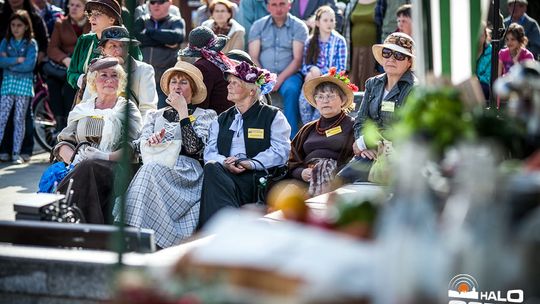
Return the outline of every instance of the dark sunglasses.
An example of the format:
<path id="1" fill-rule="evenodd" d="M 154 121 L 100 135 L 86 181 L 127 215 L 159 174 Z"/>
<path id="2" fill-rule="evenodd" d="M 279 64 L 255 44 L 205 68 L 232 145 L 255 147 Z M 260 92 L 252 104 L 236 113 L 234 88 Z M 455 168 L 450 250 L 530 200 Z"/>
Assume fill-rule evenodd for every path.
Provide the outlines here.
<path id="1" fill-rule="evenodd" d="M 397 61 L 401 61 L 405 60 L 408 56 L 400 52 L 392 50 L 388 48 L 383 48 L 382 51 L 382 57 L 388 59 L 393 55 L 394 57 Z"/>
<path id="2" fill-rule="evenodd" d="M 162 4 L 166 2 L 167 1 L 163 1 L 157 0 L 159 1 L 150 1 L 148 2 L 152 5 L 158 4 Z"/>

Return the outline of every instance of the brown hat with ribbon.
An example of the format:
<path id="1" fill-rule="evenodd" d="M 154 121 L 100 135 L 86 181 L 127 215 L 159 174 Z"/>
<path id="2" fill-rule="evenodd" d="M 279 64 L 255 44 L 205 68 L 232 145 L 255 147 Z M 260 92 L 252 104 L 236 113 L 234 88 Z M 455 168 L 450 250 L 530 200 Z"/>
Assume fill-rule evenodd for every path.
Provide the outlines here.
<path id="1" fill-rule="evenodd" d="M 94 10 L 98 10 L 103 11 L 109 16 L 117 19 L 120 25 L 123 23 L 121 15 L 122 11 L 120 4 L 114 0 L 91 0 L 86 3 L 85 10 L 88 12 Z"/>
<path id="2" fill-rule="evenodd" d="M 90 64 L 87 71 L 92 72 L 97 71 L 112 67 L 119 64 L 119 60 L 117 58 L 113 57 L 102 57 L 104 58 L 93 59 Z"/>

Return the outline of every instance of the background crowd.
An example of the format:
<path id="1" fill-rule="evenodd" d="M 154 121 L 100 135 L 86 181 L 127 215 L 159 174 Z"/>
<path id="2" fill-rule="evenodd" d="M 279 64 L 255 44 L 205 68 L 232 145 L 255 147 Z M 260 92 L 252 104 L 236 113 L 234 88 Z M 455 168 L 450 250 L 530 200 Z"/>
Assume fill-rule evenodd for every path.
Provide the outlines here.
<path id="1" fill-rule="evenodd" d="M 0 65 L 3 71 L 0 105 L 0 161 L 27 162 L 33 150 L 31 105 L 36 77 L 45 77 L 48 88 L 51 108 L 55 116 L 59 142 L 53 150 L 56 159 L 70 165 L 68 178 L 58 184 L 59 191 L 73 186 L 79 206 L 89 222 L 107 223 L 112 221 L 114 166 L 124 148 L 142 155 L 143 166 L 133 163 L 134 176 L 128 191 L 127 224 L 156 230 L 158 245 L 165 248 L 185 239 L 222 207 L 238 206 L 257 201 L 259 178 L 286 167 L 290 177 L 309 184 L 310 196 L 329 191 L 336 174 L 346 181 L 367 180 L 369 168 L 381 150 L 366 143 L 362 127 L 367 120 L 373 121 L 383 130 L 394 118 L 394 111 L 403 105 L 410 90 L 417 83 L 413 66 L 418 57 L 413 39 L 410 1 L 352 0 L 346 3 L 329 0 L 204 0 L 188 27 L 173 0 L 150 0 L 139 5 L 132 14 L 117 0 L 9 0 L 3 4 L 0 20 Z M 528 0 L 513 0 L 508 3 L 509 16 L 505 18 L 504 46 L 499 53 L 499 76 L 504 75 L 512 65 L 525 60 L 538 60 L 540 53 L 540 30 L 537 22 L 527 15 Z M 490 93 L 491 61 L 490 26 L 486 22 L 482 29 L 476 72 L 487 99 Z M 150 156 L 164 143 L 175 156 L 169 165 Z M 120 118 L 128 107 L 131 113 L 130 130 L 124 130 Z M 130 147 L 119 147 L 120 136 L 127 131 Z M 363 91 L 363 101 L 354 106 L 354 92 Z M 348 114 L 355 106 L 357 114 L 353 118 Z M 131 75 L 129 86 L 125 85 L 127 72 Z"/>

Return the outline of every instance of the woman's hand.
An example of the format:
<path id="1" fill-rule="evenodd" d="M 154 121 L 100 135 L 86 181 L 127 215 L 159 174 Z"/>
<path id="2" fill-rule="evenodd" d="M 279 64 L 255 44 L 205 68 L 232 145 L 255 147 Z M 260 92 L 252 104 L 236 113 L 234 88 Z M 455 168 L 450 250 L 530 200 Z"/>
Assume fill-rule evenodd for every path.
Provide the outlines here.
<path id="1" fill-rule="evenodd" d="M 71 163 L 71 159 L 74 153 L 74 151 L 70 146 L 66 145 L 61 145 L 63 146 L 60 146 L 58 153 L 61 159 L 64 163 L 69 164 Z"/>
<path id="2" fill-rule="evenodd" d="M 312 168 L 307 168 L 303 170 L 302 169 L 301 175 L 302 179 L 306 182 L 310 182 L 312 177 Z"/>
<path id="3" fill-rule="evenodd" d="M 63 64 L 67 67 L 69 67 L 71 60 L 71 58 L 69 57 L 65 57 L 62 61 Z"/>
<path id="4" fill-rule="evenodd" d="M 230 172 L 234 174 L 239 174 L 245 171 L 247 169 L 242 166 L 238 165 L 237 167 L 235 164 L 238 159 L 238 158 L 231 156 L 232 157 L 228 157 L 225 159 L 223 164 L 226 169 Z"/>
<path id="5" fill-rule="evenodd" d="M 88 147 L 84 150 L 84 154 L 83 154 L 86 159 L 108 160 L 110 159 L 109 156 L 110 153 L 104 152 L 99 150 L 99 149 L 92 147 Z"/>
<path id="6" fill-rule="evenodd" d="M 178 112 L 180 120 L 184 119 L 184 118 L 188 117 L 187 101 L 186 101 L 185 97 L 181 94 L 171 91 L 168 96 L 166 100 L 166 102 Z"/>
<path id="7" fill-rule="evenodd" d="M 150 146 L 158 144 L 162 142 L 165 136 L 165 130 L 163 127 L 160 131 L 153 134 L 148 138 L 147 142 Z"/>
<path id="8" fill-rule="evenodd" d="M 356 140 L 353 144 L 353 147 L 352 145 L 353 152 L 355 156 L 359 156 L 361 155 L 361 151 L 356 142 Z"/>
<path id="9" fill-rule="evenodd" d="M 27 59 L 24 57 L 18 57 L 17 59 L 17 63 L 22 63 Z"/>
<path id="10" fill-rule="evenodd" d="M 365 149 L 360 152 L 360 156 L 363 158 L 367 158 L 371 160 L 376 160 L 377 158 L 377 152 L 375 150 L 369 149 Z"/>
<path id="11" fill-rule="evenodd" d="M 307 81 L 314 78 L 321 76 L 322 74 L 321 70 L 316 66 L 312 66 L 307 74 L 305 78 L 305 81 Z"/>

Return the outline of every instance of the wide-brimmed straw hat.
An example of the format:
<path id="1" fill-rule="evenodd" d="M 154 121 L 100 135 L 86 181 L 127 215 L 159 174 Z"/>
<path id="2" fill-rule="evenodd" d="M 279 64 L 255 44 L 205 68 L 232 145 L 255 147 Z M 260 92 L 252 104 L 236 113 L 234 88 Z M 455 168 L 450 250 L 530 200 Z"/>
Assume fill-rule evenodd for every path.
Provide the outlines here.
<path id="1" fill-rule="evenodd" d="M 342 109 L 346 109 L 350 108 L 353 102 L 354 96 L 354 92 L 358 92 L 358 87 L 350 82 L 348 77 L 343 71 L 337 72 L 335 66 L 329 69 L 329 73 L 309 80 L 304 84 L 303 88 L 303 92 L 305 97 L 310 104 L 314 107 L 316 107 L 316 102 L 314 96 L 316 87 L 322 83 L 328 82 L 336 84 L 346 95 L 346 102 L 342 105 Z"/>
<path id="2" fill-rule="evenodd" d="M 108 40 L 113 40 L 127 43 L 131 42 L 132 45 L 136 46 L 140 45 L 140 42 L 134 38 L 130 38 L 128 29 L 123 26 L 111 26 L 103 29 L 102 33 L 101 38 L 98 45 L 103 47 Z"/>
<path id="3" fill-rule="evenodd" d="M 91 0 L 86 3 L 85 8 L 86 11 L 97 10 L 103 9 L 110 13 L 110 15 L 115 17 L 119 22 L 121 24 L 123 23 L 121 15 L 122 10 L 120 5 L 117 1 L 113 0 Z"/>
<path id="4" fill-rule="evenodd" d="M 382 49 L 387 48 L 401 53 L 411 57 L 414 66 L 414 61 L 415 57 L 414 53 L 415 43 L 413 39 L 408 35 L 404 33 L 400 32 L 395 32 L 388 35 L 383 44 L 376 44 L 372 46 L 372 52 L 377 62 L 382 66 L 384 66 L 384 63 L 382 55 Z"/>
<path id="5" fill-rule="evenodd" d="M 215 51 L 220 51 L 224 48 L 226 44 L 229 39 L 229 37 L 222 35 L 217 35 L 210 29 L 206 27 L 202 26 L 198 26 L 192 30 L 189 34 L 188 43 L 188 47 L 187 47 L 179 52 L 179 56 L 190 57 L 202 57 L 200 50 L 205 49 Z"/>
<path id="6" fill-rule="evenodd" d="M 207 93 L 207 89 L 203 81 L 203 76 L 200 70 L 195 66 L 187 62 L 183 61 L 178 61 L 173 68 L 167 69 L 163 74 L 160 80 L 160 86 L 163 92 L 167 95 L 169 94 L 169 85 L 170 77 L 177 71 L 182 72 L 186 74 L 192 79 L 195 84 L 196 88 L 192 88 L 192 91 L 196 91 L 196 94 L 192 96 L 191 103 L 194 104 L 198 104 L 205 100 Z"/>

